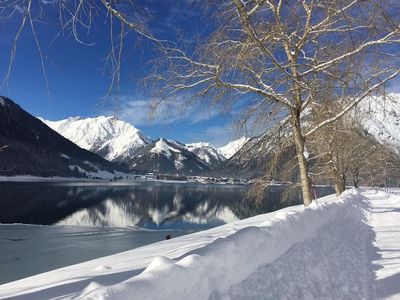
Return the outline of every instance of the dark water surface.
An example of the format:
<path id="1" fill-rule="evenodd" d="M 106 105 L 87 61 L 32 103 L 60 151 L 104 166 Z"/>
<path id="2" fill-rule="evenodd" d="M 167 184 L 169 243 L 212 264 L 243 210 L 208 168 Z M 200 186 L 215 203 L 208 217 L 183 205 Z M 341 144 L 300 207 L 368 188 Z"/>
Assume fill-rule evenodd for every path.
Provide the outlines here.
<path id="1" fill-rule="evenodd" d="M 0 182 L 0 224 L 0 262 L 0 284 L 9 281 L 83 261 L 131 249 L 165 239 L 166 235 L 177 236 L 209 228 L 301 203 L 300 190 L 277 186 L 270 189 L 264 202 L 258 203 L 247 198 L 248 186 L 222 185 L 207 185 L 187 183 L 132 182 L 111 184 L 82 182 L 54 183 Z M 317 188 L 318 197 L 333 193 L 333 188 Z M 33 225 L 50 225 L 52 226 L 31 226 Z M 18 225 L 14 223 L 27 224 L 31 225 Z"/>

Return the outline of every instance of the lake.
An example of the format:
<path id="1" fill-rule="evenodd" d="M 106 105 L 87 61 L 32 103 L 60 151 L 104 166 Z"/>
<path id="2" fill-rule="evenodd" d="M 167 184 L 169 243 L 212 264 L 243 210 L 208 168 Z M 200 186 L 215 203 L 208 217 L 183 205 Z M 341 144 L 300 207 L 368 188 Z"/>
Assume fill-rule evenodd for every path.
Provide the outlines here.
<path id="1" fill-rule="evenodd" d="M 211 185 L 187 183 L 137 182 L 100 183 L 96 182 L 55 182 L 51 183 L 35 182 L 0 182 L 0 279 L 0 284 L 57 268 L 131 249 L 162 240 L 168 236 L 172 238 L 185 234 L 207 229 L 259 214 L 273 211 L 284 207 L 301 203 L 300 190 L 281 186 L 270 188 L 263 201 L 257 202 L 247 197 L 248 186 L 238 185 Z M 316 188 L 319 197 L 335 192 L 331 187 Z"/>

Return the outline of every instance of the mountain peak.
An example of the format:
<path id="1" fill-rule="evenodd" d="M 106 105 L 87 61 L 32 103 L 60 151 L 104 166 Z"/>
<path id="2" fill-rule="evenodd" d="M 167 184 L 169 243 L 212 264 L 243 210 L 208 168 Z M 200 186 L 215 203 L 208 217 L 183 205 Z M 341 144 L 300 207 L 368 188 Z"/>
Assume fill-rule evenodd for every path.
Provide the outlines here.
<path id="1" fill-rule="evenodd" d="M 147 144 L 152 141 L 145 136 L 134 126 L 113 116 L 99 116 L 92 118 L 88 118 L 74 117 L 57 121 L 51 121 L 40 119 L 48 126 L 81 147 L 96 153 L 111 161 L 121 161 L 132 156 L 137 149 Z"/>
<path id="2" fill-rule="evenodd" d="M 173 146 L 176 146 L 175 143 L 171 143 L 170 141 L 166 141 L 164 138 L 160 138 L 155 144 L 153 148 L 150 151 L 150 153 L 155 153 L 165 155 L 165 156 L 170 157 L 172 153 L 170 152 L 181 153 L 180 149 L 178 149 L 175 147 Z"/>
<path id="3" fill-rule="evenodd" d="M 167 140 L 163 138 L 159 138 L 159 139 L 148 145 L 140 148 L 135 156 L 132 157 L 128 162 L 132 168 L 139 170 L 165 174 L 189 174 L 194 175 L 203 174 L 211 169 L 209 164 L 200 159 L 197 155 L 187 149 L 185 145 L 173 140 Z"/>
<path id="4" fill-rule="evenodd" d="M 222 162 L 226 160 L 226 159 L 216 148 L 212 147 L 210 143 L 200 142 L 195 143 L 187 144 L 186 147 L 187 149 L 197 155 L 201 160 L 214 167 L 218 165 Z"/>
<path id="5" fill-rule="evenodd" d="M 4 170 L 3 174 L 8 176 L 23 175 L 29 175 L 45 177 L 53 176 L 78 177 L 86 176 L 91 177 L 115 177 L 114 171 L 119 170 L 125 171 L 125 168 L 107 161 L 95 154 L 82 149 L 72 142 L 51 129 L 11 100 L 5 97 L 0 97 L 0 133 L 0 145 L 8 145 L 0 157 L 0 170 Z"/>
<path id="6" fill-rule="evenodd" d="M 228 159 L 230 158 L 243 147 L 243 145 L 247 143 L 249 140 L 250 139 L 244 136 L 243 136 L 238 139 L 232 141 L 225 145 L 226 146 L 220 147 L 218 148 L 219 152 L 223 155 Z"/>
<path id="7" fill-rule="evenodd" d="M 79 116 L 75 116 L 77 117 L 69 117 L 67 120 L 71 122 L 80 120 L 82 118 Z"/>

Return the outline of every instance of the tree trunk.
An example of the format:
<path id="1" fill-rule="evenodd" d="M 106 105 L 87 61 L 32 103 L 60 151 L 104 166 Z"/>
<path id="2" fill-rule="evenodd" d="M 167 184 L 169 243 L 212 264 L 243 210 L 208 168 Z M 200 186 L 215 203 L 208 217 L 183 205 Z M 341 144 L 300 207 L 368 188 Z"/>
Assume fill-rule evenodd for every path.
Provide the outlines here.
<path id="1" fill-rule="evenodd" d="M 342 192 L 344 192 L 346 187 L 346 172 L 345 170 L 342 174 Z"/>
<path id="2" fill-rule="evenodd" d="M 329 153 L 328 151 L 329 163 L 329 167 L 332 174 L 336 196 L 338 197 L 343 193 L 344 189 L 342 178 L 339 174 L 338 168 L 339 169 L 341 168 L 340 167 L 338 155 L 335 155 L 335 151 L 333 151 L 332 146 L 329 142 L 328 145 Z"/>
<path id="3" fill-rule="evenodd" d="M 360 187 L 359 186 L 359 171 L 357 168 L 353 173 L 353 186 L 356 188 Z"/>
<path id="4" fill-rule="evenodd" d="M 354 188 L 358 188 L 359 187 L 358 180 L 354 179 L 353 180 L 353 184 Z"/>
<path id="5" fill-rule="evenodd" d="M 344 191 L 343 180 L 336 168 L 332 167 L 332 173 L 334 181 L 334 184 L 336 196 L 338 196 L 339 197 L 342 193 Z"/>
<path id="6" fill-rule="evenodd" d="M 312 199 L 311 188 L 311 184 L 309 175 L 308 164 L 307 160 L 304 155 L 305 140 L 303 136 L 301 131 L 300 120 L 300 114 L 292 111 L 291 119 L 293 134 L 293 138 L 295 145 L 296 149 L 296 153 L 299 166 L 300 175 L 304 206 L 310 206 Z"/>

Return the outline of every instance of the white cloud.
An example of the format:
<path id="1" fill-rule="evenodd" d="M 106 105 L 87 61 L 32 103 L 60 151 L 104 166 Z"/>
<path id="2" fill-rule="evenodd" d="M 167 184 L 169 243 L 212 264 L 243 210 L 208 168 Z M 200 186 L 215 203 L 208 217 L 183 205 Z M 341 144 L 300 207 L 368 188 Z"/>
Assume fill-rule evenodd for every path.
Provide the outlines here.
<path id="1" fill-rule="evenodd" d="M 207 111 L 206 109 L 201 107 L 201 102 L 196 102 L 192 105 L 188 107 L 188 101 L 182 97 L 177 98 L 162 103 L 153 114 L 151 120 L 149 117 L 151 110 L 151 100 L 141 97 L 136 98 L 127 96 L 121 96 L 119 100 L 119 107 L 117 115 L 119 118 L 128 122 L 139 128 L 145 127 L 158 126 L 168 131 L 168 127 L 173 127 L 178 128 L 182 125 L 182 142 L 190 143 L 193 142 L 208 142 L 217 147 L 223 146 L 229 142 L 243 136 L 253 136 L 258 134 L 253 127 L 249 126 L 247 131 L 233 123 L 228 122 L 232 119 L 232 115 L 224 115 L 216 109 Z M 211 126 L 205 121 L 221 116 L 220 125 L 215 125 Z M 104 113 L 109 115 L 115 113 L 115 102 L 107 101 L 113 107 Z M 201 123 L 200 127 L 195 125 Z M 204 127 L 202 130 L 198 128 Z"/>
<path id="2" fill-rule="evenodd" d="M 151 105 L 151 100 L 141 99 L 134 100 L 134 99 L 125 96 L 120 98 L 119 112 L 118 117 L 131 123 L 136 126 L 147 126 L 167 124 L 172 124 L 185 121 L 190 124 L 193 124 L 208 120 L 218 115 L 218 111 L 206 111 L 198 105 L 187 107 L 183 98 L 178 98 L 161 104 L 153 111 Z"/>
<path id="3" fill-rule="evenodd" d="M 149 122 L 149 106 L 147 101 L 141 100 L 137 100 L 135 101 L 131 101 L 121 104 L 120 113 L 119 117 L 122 119 L 127 121 L 131 123 L 136 126 L 147 125 Z"/>

